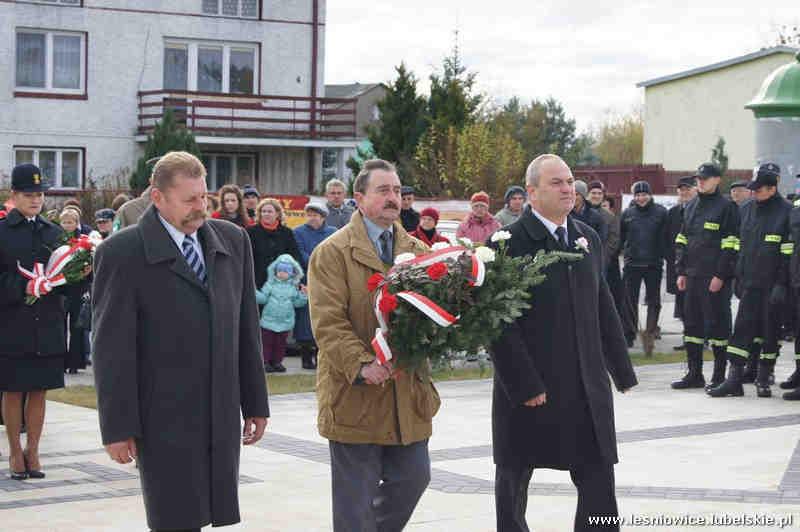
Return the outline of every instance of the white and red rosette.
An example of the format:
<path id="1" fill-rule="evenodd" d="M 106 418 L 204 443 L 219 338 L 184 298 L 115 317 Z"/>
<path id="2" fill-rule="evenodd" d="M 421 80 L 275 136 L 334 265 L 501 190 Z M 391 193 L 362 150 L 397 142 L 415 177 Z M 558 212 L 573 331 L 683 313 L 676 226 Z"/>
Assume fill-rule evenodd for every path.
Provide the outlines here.
<path id="1" fill-rule="evenodd" d="M 381 365 L 394 358 L 386 337 L 388 331 L 389 313 L 382 310 L 381 303 L 385 298 L 394 297 L 404 300 L 420 311 L 439 326 L 447 327 L 458 321 L 459 316 L 454 316 L 424 295 L 411 291 L 403 291 L 391 296 L 384 278 L 379 287 L 374 306 L 374 310 L 379 324 L 371 344 L 376 354 L 376 358 Z M 469 250 L 461 246 L 451 246 L 428 254 L 422 255 L 410 260 L 400 263 L 404 265 L 410 265 L 426 267 L 448 259 L 456 259 Z M 471 257 L 472 267 L 470 286 L 481 286 L 485 278 L 485 266 L 473 253 Z M 394 267 L 387 274 L 393 271 Z"/>

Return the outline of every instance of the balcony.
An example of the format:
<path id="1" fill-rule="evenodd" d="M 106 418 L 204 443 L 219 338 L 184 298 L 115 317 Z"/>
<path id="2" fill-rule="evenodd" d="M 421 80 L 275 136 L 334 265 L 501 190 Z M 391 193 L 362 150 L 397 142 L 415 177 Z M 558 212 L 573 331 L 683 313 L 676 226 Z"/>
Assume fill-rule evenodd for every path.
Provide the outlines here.
<path id="1" fill-rule="evenodd" d="M 169 90 L 138 91 L 138 133 L 143 136 L 152 132 L 157 122 L 163 118 L 165 111 L 171 110 L 177 122 L 193 132 L 197 136 L 215 143 L 231 143 L 247 139 L 292 139 L 296 141 L 340 141 L 356 139 L 356 99 L 344 98 L 319 98 L 269 95 L 249 95 Z"/>

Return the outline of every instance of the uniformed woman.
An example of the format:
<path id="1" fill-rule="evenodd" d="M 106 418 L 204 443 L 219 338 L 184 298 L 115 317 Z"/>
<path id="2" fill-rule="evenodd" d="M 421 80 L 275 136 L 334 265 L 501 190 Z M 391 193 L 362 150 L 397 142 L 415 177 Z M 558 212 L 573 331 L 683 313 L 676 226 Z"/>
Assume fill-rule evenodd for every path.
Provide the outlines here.
<path id="1" fill-rule="evenodd" d="M 10 449 L 9 463 L 11 478 L 21 480 L 28 478 L 36 479 L 45 477 L 39 459 L 39 444 L 44 422 L 46 390 L 64 387 L 64 360 L 66 348 L 64 300 L 58 289 L 50 290 L 44 285 L 36 302 L 28 304 L 26 297 L 34 294 L 35 283 L 19 273 L 18 264 L 31 272 L 36 262 L 46 265 L 62 234 L 62 229 L 40 215 L 43 207 L 46 184 L 39 168 L 31 164 L 22 164 L 14 168 L 12 174 L 12 195 L 15 206 L 0 223 L 0 390 L 2 394 L 2 412 Z M 23 417 L 27 430 L 25 448 L 21 443 L 20 433 Z M 23 409 L 23 394 L 28 395 Z"/>

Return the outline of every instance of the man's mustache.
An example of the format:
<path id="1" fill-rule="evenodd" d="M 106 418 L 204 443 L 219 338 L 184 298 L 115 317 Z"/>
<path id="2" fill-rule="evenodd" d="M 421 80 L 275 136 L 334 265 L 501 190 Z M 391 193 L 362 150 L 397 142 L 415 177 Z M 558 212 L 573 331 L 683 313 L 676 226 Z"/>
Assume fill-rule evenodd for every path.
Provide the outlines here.
<path id="1" fill-rule="evenodd" d="M 183 219 L 184 223 L 192 222 L 198 220 L 203 220 L 207 219 L 208 215 L 205 211 L 200 210 L 196 210 L 191 212 L 188 216 Z"/>
<path id="2" fill-rule="evenodd" d="M 399 210 L 399 205 L 394 202 L 390 201 L 387 201 L 384 206 L 384 209 L 391 208 L 396 209 L 394 210 Z"/>

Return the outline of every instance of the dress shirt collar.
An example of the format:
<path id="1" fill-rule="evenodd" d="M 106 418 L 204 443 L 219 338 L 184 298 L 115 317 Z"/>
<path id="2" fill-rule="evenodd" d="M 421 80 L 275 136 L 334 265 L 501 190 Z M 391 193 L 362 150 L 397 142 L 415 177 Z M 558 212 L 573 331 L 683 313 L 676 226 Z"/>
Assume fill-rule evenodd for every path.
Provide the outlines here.
<path id="1" fill-rule="evenodd" d="M 562 225 L 558 225 L 551 221 L 546 218 L 538 212 L 535 208 L 531 207 L 531 211 L 535 217 L 537 217 L 545 226 L 554 238 L 558 241 L 558 236 L 556 235 L 556 231 L 557 227 L 563 227 L 567 241 L 569 241 L 567 221 L 566 216 Z"/>

